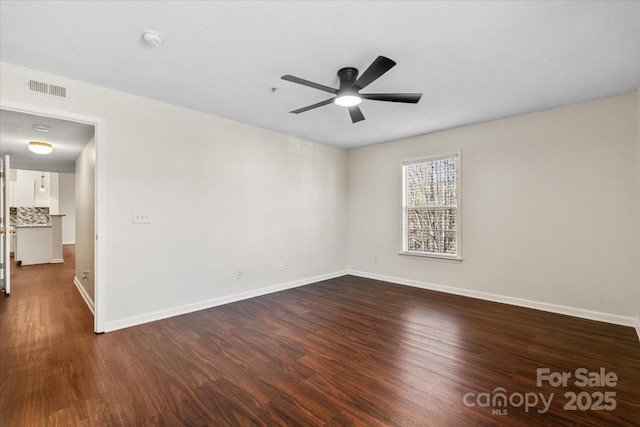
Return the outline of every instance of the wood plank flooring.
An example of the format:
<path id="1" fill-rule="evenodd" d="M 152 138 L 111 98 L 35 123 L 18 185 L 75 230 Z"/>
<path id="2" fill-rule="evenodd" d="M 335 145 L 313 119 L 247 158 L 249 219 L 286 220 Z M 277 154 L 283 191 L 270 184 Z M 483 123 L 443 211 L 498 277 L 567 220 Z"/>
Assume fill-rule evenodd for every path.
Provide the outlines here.
<path id="1" fill-rule="evenodd" d="M 633 329 L 348 276 L 102 335 L 93 335 L 91 314 L 73 285 L 73 247 L 65 247 L 65 264 L 19 267 L 10 297 L 0 296 L 0 426 L 94 425 L 115 426 L 321 426 L 476 426 L 481 425 L 640 426 L 640 345 Z M 616 387 L 576 387 L 573 375 L 566 387 L 536 386 L 536 369 L 546 367 L 555 372 L 573 372 L 580 367 L 596 372 L 602 367 L 618 375 Z M 527 393 L 542 393 L 546 399 L 554 393 L 548 412 L 542 413 L 543 403 L 528 409 L 518 405 L 483 407 L 481 393 L 491 393 L 499 386 L 518 404 L 517 393 L 532 399 Z M 615 410 L 564 410 L 566 392 L 582 393 L 615 392 Z M 507 415 L 492 414 L 492 409 L 507 411 Z"/>

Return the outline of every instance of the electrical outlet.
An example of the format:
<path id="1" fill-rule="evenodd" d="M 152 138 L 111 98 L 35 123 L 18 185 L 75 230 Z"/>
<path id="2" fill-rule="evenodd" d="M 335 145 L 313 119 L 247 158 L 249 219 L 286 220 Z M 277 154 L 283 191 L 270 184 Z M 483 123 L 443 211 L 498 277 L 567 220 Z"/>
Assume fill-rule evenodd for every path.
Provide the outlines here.
<path id="1" fill-rule="evenodd" d="M 281 271 L 285 270 L 285 265 L 282 261 L 280 264 L 279 262 L 279 270 Z"/>
<path id="2" fill-rule="evenodd" d="M 149 213 L 148 212 L 140 211 L 133 211 L 132 216 L 132 223 L 137 224 L 151 224 L 151 218 Z"/>
<path id="3" fill-rule="evenodd" d="M 239 269 L 237 271 L 237 279 L 239 279 L 237 280 L 242 279 L 242 271 L 243 270 Z"/>

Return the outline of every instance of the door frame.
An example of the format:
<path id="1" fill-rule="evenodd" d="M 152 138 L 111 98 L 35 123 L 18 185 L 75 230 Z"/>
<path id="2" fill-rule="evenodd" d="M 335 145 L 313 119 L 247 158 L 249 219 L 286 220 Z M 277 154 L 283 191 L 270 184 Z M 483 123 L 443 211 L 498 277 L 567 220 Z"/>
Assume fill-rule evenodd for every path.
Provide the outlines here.
<path id="1" fill-rule="evenodd" d="M 95 187 L 94 226 L 95 230 L 94 251 L 94 332 L 99 333 L 104 332 L 105 316 L 106 285 L 107 281 L 106 262 L 106 247 L 107 242 L 106 235 L 106 181 L 105 177 L 106 151 L 106 120 L 102 118 L 36 105 L 0 99 L 0 109 L 78 122 L 95 126 L 95 137 L 96 155 L 95 164 Z"/>
<path id="2" fill-rule="evenodd" d="M 0 222 L 1 235 L 0 233 L 0 260 L 2 275 L 1 279 L 2 283 L 2 288 L 6 296 L 10 296 L 11 268 L 11 242 L 12 236 L 10 222 L 10 200 L 9 196 L 10 186 L 10 155 L 0 155 L 0 180 L 3 188 L 0 188 L 0 216 L 2 219 Z"/>

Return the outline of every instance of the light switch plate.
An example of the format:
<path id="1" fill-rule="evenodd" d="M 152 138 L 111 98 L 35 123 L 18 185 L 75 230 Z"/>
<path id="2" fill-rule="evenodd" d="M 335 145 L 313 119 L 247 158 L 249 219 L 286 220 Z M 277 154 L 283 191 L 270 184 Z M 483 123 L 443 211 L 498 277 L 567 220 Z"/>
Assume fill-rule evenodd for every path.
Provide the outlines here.
<path id="1" fill-rule="evenodd" d="M 151 224 L 151 218 L 149 213 L 145 211 L 133 211 L 132 216 L 132 223 L 135 224 Z"/>

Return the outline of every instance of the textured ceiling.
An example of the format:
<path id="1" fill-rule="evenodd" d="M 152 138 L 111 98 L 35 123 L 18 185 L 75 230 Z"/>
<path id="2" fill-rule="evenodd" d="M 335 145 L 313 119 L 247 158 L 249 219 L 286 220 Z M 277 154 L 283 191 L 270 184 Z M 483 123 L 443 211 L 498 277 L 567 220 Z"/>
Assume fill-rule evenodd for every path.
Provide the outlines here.
<path id="1" fill-rule="evenodd" d="M 346 148 L 352 148 L 637 90 L 640 78 L 640 2 L 595 1 L 475 2 L 304 2 L 149 2 L 55 2 L 1 1 L 0 6 L 0 60 L 159 100 L 293 135 Z M 349 65 L 363 70 L 380 54 L 393 59 L 399 64 L 367 88 L 367 92 L 423 92 L 421 103 L 413 105 L 364 100 L 361 108 L 367 120 L 353 125 L 346 110 L 333 104 L 295 116 L 287 112 L 327 99 L 327 93 L 280 80 L 280 76 L 289 74 L 337 88 L 336 70 Z M 140 39 L 144 29 L 158 29 L 166 39 L 159 48 L 151 48 Z"/>

